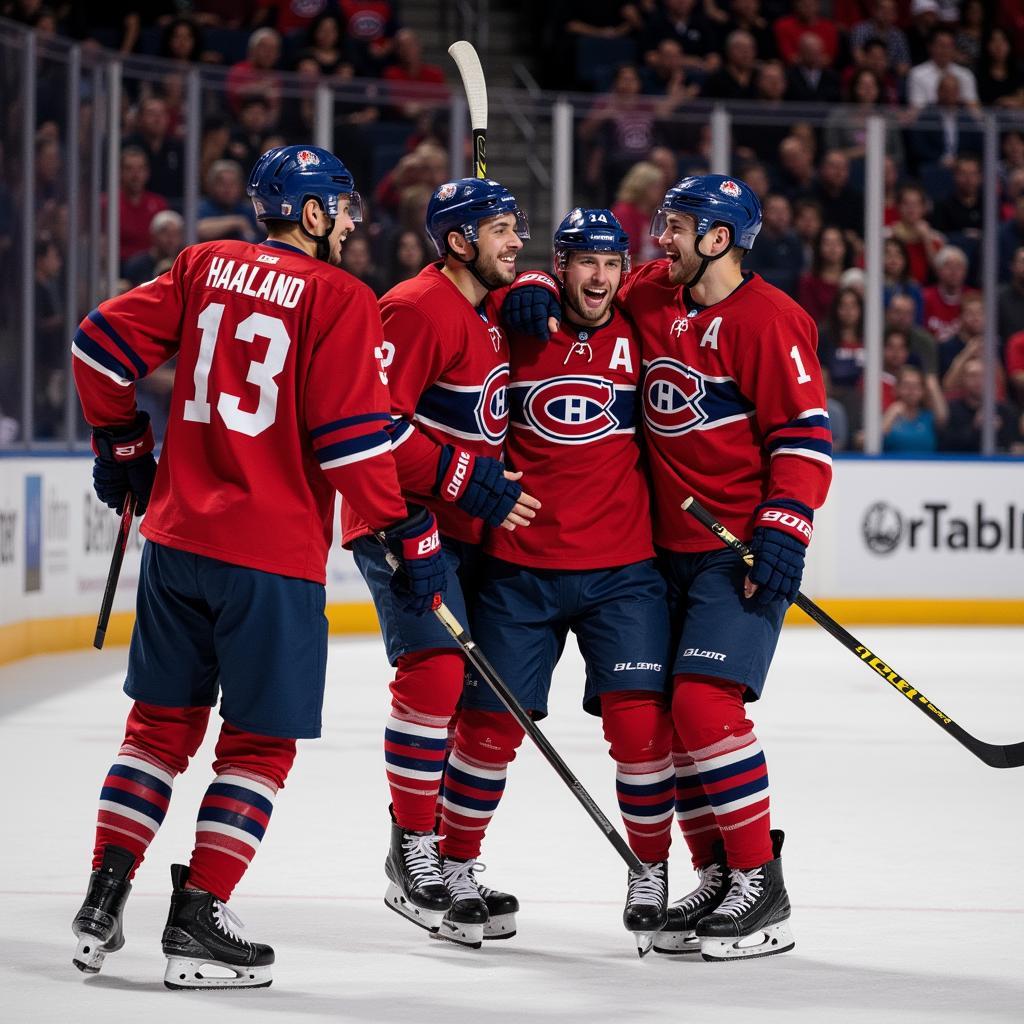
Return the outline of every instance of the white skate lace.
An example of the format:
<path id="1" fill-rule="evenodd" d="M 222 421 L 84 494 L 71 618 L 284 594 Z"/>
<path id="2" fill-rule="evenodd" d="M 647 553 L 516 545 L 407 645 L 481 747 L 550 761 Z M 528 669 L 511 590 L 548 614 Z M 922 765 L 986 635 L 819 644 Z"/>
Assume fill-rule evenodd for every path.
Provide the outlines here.
<path id="1" fill-rule="evenodd" d="M 761 894 L 763 887 L 763 875 L 761 867 L 749 871 L 733 870 L 730 873 L 731 886 L 727 895 L 717 909 L 715 913 L 737 916 L 748 909 Z"/>
<path id="2" fill-rule="evenodd" d="M 677 901 L 673 906 L 685 910 L 695 909 L 698 905 L 712 896 L 720 885 L 722 875 L 720 865 L 712 864 L 698 870 L 700 881 L 698 887 L 691 893 Z"/>
<path id="3" fill-rule="evenodd" d="M 213 906 L 213 915 L 216 926 L 228 937 L 236 941 L 249 945 L 242 935 L 244 928 L 244 923 L 226 904 L 215 900 Z"/>
<path id="4" fill-rule="evenodd" d="M 486 866 L 475 860 L 464 861 L 446 860 L 443 867 L 444 882 L 454 900 L 465 899 L 481 899 L 482 891 L 475 879 L 474 874 L 486 870 Z"/>
<path id="5" fill-rule="evenodd" d="M 630 870 L 627 894 L 627 904 L 644 904 L 659 905 L 666 899 L 667 891 L 667 883 L 664 864 L 660 863 L 643 864 L 642 872 Z"/>
<path id="6" fill-rule="evenodd" d="M 441 875 L 437 845 L 441 837 L 430 832 L 420 835 L 407 835 L 403 841 L 403 851 L 405 863 L 413 881 L 416 886 L 444 884 Z"/>

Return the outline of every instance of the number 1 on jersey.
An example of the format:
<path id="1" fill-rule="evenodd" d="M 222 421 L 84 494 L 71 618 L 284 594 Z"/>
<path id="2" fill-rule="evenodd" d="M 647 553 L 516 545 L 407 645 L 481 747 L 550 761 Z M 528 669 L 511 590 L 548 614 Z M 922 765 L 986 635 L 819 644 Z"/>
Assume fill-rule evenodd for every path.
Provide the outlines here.
<path id="1" fill-rule="evenodd" d="M 797 383 L 801 384 L 809 382 L 812 378 L 806 371 L 804 366 L 797 346 L 795 344 L 791 349 L 789 354 L 794 361 L 796 365 L 798 373 L 797 379 Z"/>

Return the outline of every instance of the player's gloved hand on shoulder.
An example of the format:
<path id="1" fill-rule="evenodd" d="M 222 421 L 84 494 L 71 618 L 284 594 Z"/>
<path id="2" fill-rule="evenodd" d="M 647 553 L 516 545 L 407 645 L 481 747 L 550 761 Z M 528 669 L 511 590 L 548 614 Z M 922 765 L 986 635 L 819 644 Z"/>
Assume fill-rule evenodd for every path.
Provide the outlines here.
<path id="1" fill-rule="evenodd" d="M 491 457 L 475 455 L 463 449 L 447 445 L 442 448 L 434 491 L 443 499 L 454 503 L 469 515 L 483 520 L 493 528 L 500 527 L 513 509 L 522 494 L 522 485 L 517 481 L 506 478 L 504 463 Z"/>
<path id="2" fill-rule="evenodd" d="M 432 610 L 436 596 L 443 598 L 446 586 L 446 564 L 434 516 L 425 508 L 410 505 L 410 515 L 380 533 L 381 540 L 397 561 L 391 580 L 392 591 L 404 610 L 420 615 Z"/>
<path id="3" fill-rule="evenodd" d="M 792 604 L 798 594 L 804 568 L 806 548 L 812 536 L 813 511 L 801 502 L 789 499 L 778 499 L 760 504 L 755 510 L 754 531 L 750 547 L 754 557 L 754 564 L 748 575 L 748 581 L 758 587 L 752 598 L 759 604 L 764 605 L 781 596 Z M 748 585 L 747 597 L 751 596 Z"/>
<path id="4" fill-rule="evenodd" d="M 156 461 L 153 455 L 154 441 L 149 414 L 140 411 L 131 427 L 113 428 L 94 428 L 92 434 L 92 448 L 96 457 L 93 469 L 93 486 L 99 500 L 120 513 L 129 491 L 136 496 L 136 515 L 144 513 L 148 504 L 156 471 Z"/>
<path id="5" fill-rule="evenodd" d="M 543 272 L 531 271 L 519 275 L 513 283 L 503 302 L 500 315 L 504 324 L 509 329 L 545 340 L 549 339 L 551 333 L 549 319 L 560 321 L 562 314 L 560 289 L 554 278 Z"/>

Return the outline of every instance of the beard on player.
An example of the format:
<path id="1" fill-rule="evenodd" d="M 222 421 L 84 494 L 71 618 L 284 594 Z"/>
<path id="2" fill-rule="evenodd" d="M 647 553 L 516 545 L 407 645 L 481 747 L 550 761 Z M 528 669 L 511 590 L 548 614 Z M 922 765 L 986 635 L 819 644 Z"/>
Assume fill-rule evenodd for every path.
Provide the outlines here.
<path id="1" fill-rule="evenodd" d="M 571 313 L 570 319 L 585 325 L 603 323 L 607 316 L 621 281 L 622 267 L 622 258 L 619 254 L 583 253 L 571 253 L 562 276 L 563 300 Z"/>

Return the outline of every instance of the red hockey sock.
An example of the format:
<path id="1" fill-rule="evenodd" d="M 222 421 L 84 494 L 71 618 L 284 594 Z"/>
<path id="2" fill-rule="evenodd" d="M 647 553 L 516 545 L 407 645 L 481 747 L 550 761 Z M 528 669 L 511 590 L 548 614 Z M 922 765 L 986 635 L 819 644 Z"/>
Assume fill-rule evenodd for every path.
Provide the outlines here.
<path id="1" fill-rule="evenodd" d="M 384 744 L 386 768 L 395 820 L 402 828 L 419 831 L 433 831 L 448 739 L 448 726 L 461 696 L 464 676 L 464 661 L 460 653 L 445 649 L 433 649 L 405 655 L 399 659 L 395 678 L 391 685 L 392 711 L 386 726 Z"/>
<path id="2" fill-rule="evenodd" d="M 631 848 L 643 862 L 656 862 L 668 859 L 674 801 L 674 772 L 671 757 L 672 726 L 669 711 L 661 697 L 650 692 L 626 691 L 601 694 L 601 709 L 604 733 L 617 767 L 616 782 L 617 798 Z"/>
<path id="3" fill-rule="evenodd" d="M 511 713 L 463 709 L 460 715 L 454 748 L 449 759 L 444 780 L 441 851 L 443 855 L 466 860 L 478 857 L 487 827 L 503 793 L 508 764 L 513 760 L 525 734 L 522 728 Z"/>
<path id="4" fill-rule="evenodd" d="M 277 791 L 282 788 L 294 760 L 296 749 L 296 740 L 252 734 L 224 722 L 219 737 L 213 766 L 216 777 L 204 796 L 198 815 L 195 846 L 190 862 L 189 885 L 210 892 L 224 903 L 228 900 L 259 847 L 268 825 Z"/>
<path id="5" fill-rule="evenodd" d="M 729 868 L 750 869 L 771 860 L 769 785 L 764 755 L 751 723 L 746 717 L 742 686 L 732 681 L 698 676 L 676 676 L 673 698 L 673 719 L 678 736 L 695 769 L 705 798 L 724 841 Z M 690 821 L 702 820 L 699 815 Z"/>
<path id="6" fill-rule="evenodd" d="M 164 819 L 170 800 L 174 778 L 183 771 L 201 743 L 206 729 L 210 711 L 209 707 L 169 708 L 135 702 L 128 715 L 125 737 L 116 759 L 107 774 L 100 795 L 92 869 L 99 869 L 106 845 L 115 845 L 127 850 L 137 858 L 133 876 Z"/>

